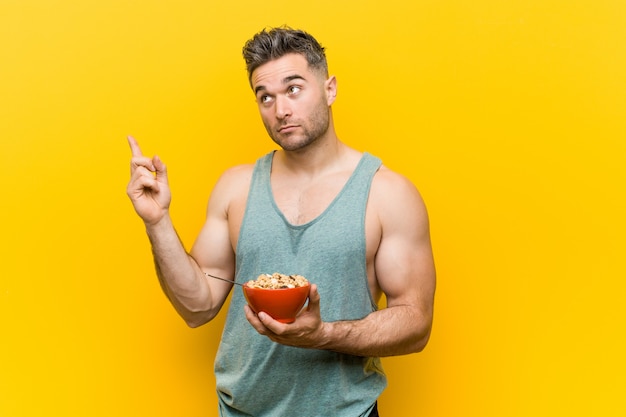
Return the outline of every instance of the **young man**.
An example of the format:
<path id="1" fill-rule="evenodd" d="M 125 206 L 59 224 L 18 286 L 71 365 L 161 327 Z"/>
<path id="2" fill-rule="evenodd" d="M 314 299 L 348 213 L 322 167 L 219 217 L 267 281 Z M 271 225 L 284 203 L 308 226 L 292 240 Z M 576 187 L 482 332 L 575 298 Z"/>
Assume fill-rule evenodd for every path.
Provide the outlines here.
<path id="1" fill-rule="evenodd" d="M 378 358 L 422 351 L 428 340 L 432 324 L 435 275 L 426 208 L 416 188 L 404 177 L 384 167 L 378 158 L 352 149 L 339 140 L 335 132 L 331 108 L 337 94 L 337 79 L 328 75 L 324 48 L 308 33 L 284 27 L 258 33 L 243 48 L 249 79 L 267 133 L 281 148 L 260 158 L 254 165 L 239 166 L 226 171 L 215 186 L 208 203 L 206 221 L 191 251 L 187 254 L 176 233 L 168 211 L 171 198 L 165 164 L 157 157 L 144 157 L 135 139 L 128 138 L 132 152 L 131 177 L 127 192 L 138 214 L 143 219 L 152 247 L 159 280 L 170 301 L 188 325 L 195 328 L 213 319 L 222 307 L 233 285 L 211 278 L 209 274 L 243 283 L 264 273 L 300 274 L 312 281 L 308 304 L 292 324 L 279 323 L 264 313 L 256 314 L 247 306 L 240 290 L 233 293 L 215 365 L 220 415 L 233 416 L 365 417 L 377 415 L 376 400 L 387 384 Z M 384 292 L 388 306 L 380 311 L 376 306 Z"/>

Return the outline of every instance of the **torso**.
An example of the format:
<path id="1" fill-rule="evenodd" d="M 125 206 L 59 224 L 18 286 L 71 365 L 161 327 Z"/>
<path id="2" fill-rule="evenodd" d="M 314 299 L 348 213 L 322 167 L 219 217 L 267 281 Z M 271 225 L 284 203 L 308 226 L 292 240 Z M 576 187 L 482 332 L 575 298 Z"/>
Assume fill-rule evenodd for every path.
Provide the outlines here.
<path id="1" fill-rule="evenodd" d="M 280 175 L 280 169 L 273 170 L 271 180 L 273 197 L 278 207 L 288 221 L 295 225 L 305 224 L 315 219 L 328 207 L 343 188 L 358 163 L 360 157 L 345 165 L 345 168 L 334 170 L 325 175 L 321 175 L 309 180 L 296 179 L 288 175 Z M 374 300 L 378 301 L 381 295 L 381 291 L 376 279 L 374 260 L 383 234 L 375 204 L 377 197 L 375 175 L 366 210 L 366 258 L 370 291 Z M 240 167 L 239 180 L 236 185 L 237 189 L 233 191 L 227 213 L 230 238 L 233 250 L 236 250 L 239 233 L 246 207 L 247 197 L 252 175 L 253 165 Z"/>

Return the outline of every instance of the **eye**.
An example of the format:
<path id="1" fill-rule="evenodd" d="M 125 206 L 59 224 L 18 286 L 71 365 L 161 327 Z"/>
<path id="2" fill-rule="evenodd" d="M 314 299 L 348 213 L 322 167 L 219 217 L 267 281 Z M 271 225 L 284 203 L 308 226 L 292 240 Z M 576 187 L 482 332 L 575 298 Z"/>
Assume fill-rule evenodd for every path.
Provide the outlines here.
<path id="1" fill-rule="evenodd" d="M 258 101 L 263 104 L 266 104 L 270 102 L 271 101 L 271 97 L 268 95 L 261 95 L 260 97 L 259 95 Z"/>
<path id="2" fill-rule="evenodd" d="M 297 94 L 300 90 L 301 92 L 301 87 L 299 86 L 290 86 L 288 89 L 288 94 L 292 95 Z"/>

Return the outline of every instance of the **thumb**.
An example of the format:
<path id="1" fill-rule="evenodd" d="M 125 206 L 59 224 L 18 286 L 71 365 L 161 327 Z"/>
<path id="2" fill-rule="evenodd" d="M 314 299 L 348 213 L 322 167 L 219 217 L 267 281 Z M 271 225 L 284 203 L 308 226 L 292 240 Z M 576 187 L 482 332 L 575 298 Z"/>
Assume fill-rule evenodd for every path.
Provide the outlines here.
<path id="1" fill-rule="evenodd" d="M 317 285 L 313 284 L 312 284 L 310 288 L 309 295 L 309 300 L 308 307 L 309 309 L 318 310 L 319 312 L 320 304 L 320 296 L 318 291 L 317 290 Z"/>
<path id="2" fill-rule="evenodd" d="M 154 156 L 152 161 L 156 172 L 156 177 L 157 181 L 167 183 L 168 179 L 166 166 L 163 162 L 158 156 Z"/>

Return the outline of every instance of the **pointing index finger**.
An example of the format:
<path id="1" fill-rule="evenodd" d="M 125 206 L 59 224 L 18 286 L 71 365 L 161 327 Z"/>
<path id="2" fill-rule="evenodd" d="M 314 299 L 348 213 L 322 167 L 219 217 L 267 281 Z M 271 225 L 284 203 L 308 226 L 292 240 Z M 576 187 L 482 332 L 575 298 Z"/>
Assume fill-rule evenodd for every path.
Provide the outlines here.
<path id="1" fill-rule="evenodd" d="M 140 157 L 143 156 L 140 148 L 135 138 L 131 136 L 127 137 L 131 150 L 132 154 L 132 156 L 136 157 Z"/>

